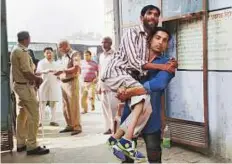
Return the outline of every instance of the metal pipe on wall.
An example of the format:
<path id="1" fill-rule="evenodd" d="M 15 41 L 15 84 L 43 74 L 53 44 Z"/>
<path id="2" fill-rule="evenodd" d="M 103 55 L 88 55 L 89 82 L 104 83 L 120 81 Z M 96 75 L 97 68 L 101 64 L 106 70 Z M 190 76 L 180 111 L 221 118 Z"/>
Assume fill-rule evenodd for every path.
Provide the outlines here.
<path id="1" fill-rule="evenodd" d="M 203 0 L 202 4 L 203 8 L 203 17 L 202 21 L 203 31 L 203 95 L 204 113 L 204 122 L 205 126 L 204 127 L 205 133 L 206 145 L 204 146 L 208 147 L 209 145 L 209 131 L 208 114 L 208 47 L 207 32 L 208 14 L 208 0 Z"/>
<path id="2" fill-rule="evenodd" d="M 1 151 L 12 151 L 13 147 L 13 134 L 11 124 L 12 126 L 11 117 L 11 106 L 10 93 L 11 95 L 10 86 L 10 78 L 9 59 L 8 49 L 7 34 L 7 27 L 6 6 L 6 0 L 1 0 L 1 142 Z"/>
<path id="3" fill-rule="evenodd" d="M 120 26 L 121 28 L 120 23 L 120 13 L 119 4 L 119 0 L 113 0 L 113 4 L 114 20 L 114 28 L 115 44 L 115 49 L 117 49 L 118 48 L 120 43 L 121 33 Z"/>

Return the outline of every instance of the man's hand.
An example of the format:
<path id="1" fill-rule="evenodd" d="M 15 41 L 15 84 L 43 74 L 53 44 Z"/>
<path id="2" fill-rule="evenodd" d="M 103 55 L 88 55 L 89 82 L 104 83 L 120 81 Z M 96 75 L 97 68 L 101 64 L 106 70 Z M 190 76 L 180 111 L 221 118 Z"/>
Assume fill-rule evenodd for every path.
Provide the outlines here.
<path id="1" fill-rule="evenodd" d="M 96 84 L 98 80 L 97 79 L 96 77 L 95 80 L 94 78 L 92 82 Z"/>
<path id="2" fill-rule="evenodd" d="M 169 60 L 167 64 L 166 63 L 163 69 L 163 70 L 168 72 L 171 73 L 175 73 L 175 71 L 178 66 L 178 65 L 177 61 L 173 58 L 170 60 Z"/>
<path id="3" fill-rule="evenodd" d="M 48 70 L 48 73 L 53 73 L 57 71 L 54 70 Z"/>
<path id="4" fill-rule="evenodd" d="M 97 89 L 96 92 L 96 94 L 101 94 L 102 93 L 101 89 Z"/>
<path id="5" fill-rule="evenodd" d="M 171 57 L 173 58 L 170 58 L 169 62 L 176 68 L 178 67 L 178 63 L 175 58 Z"/>
<path id="6" fill-rule="evenodd" d="M 58 71 L 53 74 L 56 76 L 58 76 L 64 72 L 65 71 Z"/>
<path id="7" fill-rule="evenodd" d="M 101 89 L 100 84 L 97 86 L 96 93 L 97 94 L 101 94 L 102 93 Z"/>
<path id="8" fill-rule="evenodd" d="M 37 77 L 35 81 L 36 88 L 40 88 L 38 87 L 43 83 L 43 79 L 41 77 Z"/>

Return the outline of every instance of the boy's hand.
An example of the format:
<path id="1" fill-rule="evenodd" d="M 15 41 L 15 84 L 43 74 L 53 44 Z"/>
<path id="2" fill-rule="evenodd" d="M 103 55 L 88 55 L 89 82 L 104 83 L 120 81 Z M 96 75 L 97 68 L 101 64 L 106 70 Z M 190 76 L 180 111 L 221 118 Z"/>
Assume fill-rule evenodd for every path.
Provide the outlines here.
<path id="1" fill-rule="evenodd" d="M 166 63 L 163 70 L 168 72 L 171 73 L 175 73 L 175 71 L 178 66 L 178 64 L 176 60 L 174 59 L 170 59 L 172 60 L 169 60 L 167 64 Z"/>

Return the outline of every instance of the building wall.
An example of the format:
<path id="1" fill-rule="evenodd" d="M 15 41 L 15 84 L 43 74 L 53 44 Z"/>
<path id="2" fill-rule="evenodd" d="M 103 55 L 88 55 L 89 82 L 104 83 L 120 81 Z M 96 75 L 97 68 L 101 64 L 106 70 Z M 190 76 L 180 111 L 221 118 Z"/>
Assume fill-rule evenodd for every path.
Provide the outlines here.
<path id="1" fill-rule="evenodd" d="M 210 152 L 217 156 L 220 156 L 227 159 L 232 159 L 232 102 L 229 94 L 232 90 L 231 84 L 232 82 L 232 55 L 232 43 L 230 42 L 232 20 L 232 9 L 221 9 L 223 10 L 213 11 L 209 13 L 207 30 L 208 40 L 208 103 L 209 143 Z M 173 36 L 177 35 L 178 42 L 174 41 L 171 45 L 167 55 L 175 57 L 178 57 L 179 64 L 175 79 L 170 84 L 168 88 L 167 102 L 168 106 L 168 115 L 169 117 L 204 123 L 203 86 L 203 77 L 202 70 L 203 66 L 202 31 L 202 19 L 198 19 L 193 21 L 185 21 L 180 23 L 176 29 L 175 29 L 175 25 L 168 24 L 167 27 L 178 31 L 178 35 L 172 31 Z"/>
<path id="2" fill-rule="evenodd" d="M 231 159 L 232 159 L 232 103 L 231 94 L 230 94 L 232 90 L 231 83 L 232 85 L 232 72 L 210 72 L 209 75 L 209 86 L 208 84 L 209 90 L 209 121 L 210 143 L 210 147 L 211 151 L 214 155 L 218 155 L 224 158 Z"/>

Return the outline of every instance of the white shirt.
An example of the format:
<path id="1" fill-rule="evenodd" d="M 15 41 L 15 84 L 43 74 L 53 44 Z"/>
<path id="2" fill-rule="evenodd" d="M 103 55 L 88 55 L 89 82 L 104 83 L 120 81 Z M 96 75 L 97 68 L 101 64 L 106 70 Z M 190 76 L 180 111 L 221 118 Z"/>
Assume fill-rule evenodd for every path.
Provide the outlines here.
<path id="1" fill-rule="evenodd" d="M 58 101 L 61 99 L 60 96 L 60 90 L 61 90 L 59 82 L 56 76 L 51 72 L 49 73 L 43 73 L 42 76 L 43 82 L 40 87 L 39 90 L 39 101 Z M 59 70 L 59 66 L 58 65 L 55 61 L 51 61 L 51 62 L 45 58 L 40 61 L 39 61 L 36 72 L 39 73 L 45 72 L 49 70 Z"/>
<path id="2" fill-rule="evenodd" d="M 60 61 L 60 62 L 63 66 L 63 69 L 67 69 L 68 68 L 68 64 L 69 64 L 71 57 L 72 59 L 73 54 L 77 52 L 78 51 L 70 50 L 68 53 L 63 55 Z M 70 57 L 67 56 L 68 54 L 69 56 Z"/>
<path id="3" fill-rule="evenodd" d="M 109 62 L 113 57 L 114 50 L 110 49 L 109 51 L 101 53 L 99 59 L 99 74 L 101 78 L 103 74 L 104 73 L 107 66 Z"/>
<path id="4" fill-rule="evenodd" d="M 107 66 L 109 62 L 113 59 L 114 50 L 110 49 L 109 51 L 101 53 L 99 59 L 99 77 L 101 78 L 106 70 L 104 69 L 107 69 Z M 107 90 L 108 90 L 106 86 L 102 81 L 101 83 L 101 79 L 99 79 L 100 83 L 100 86 L 102 91 Z"/>

